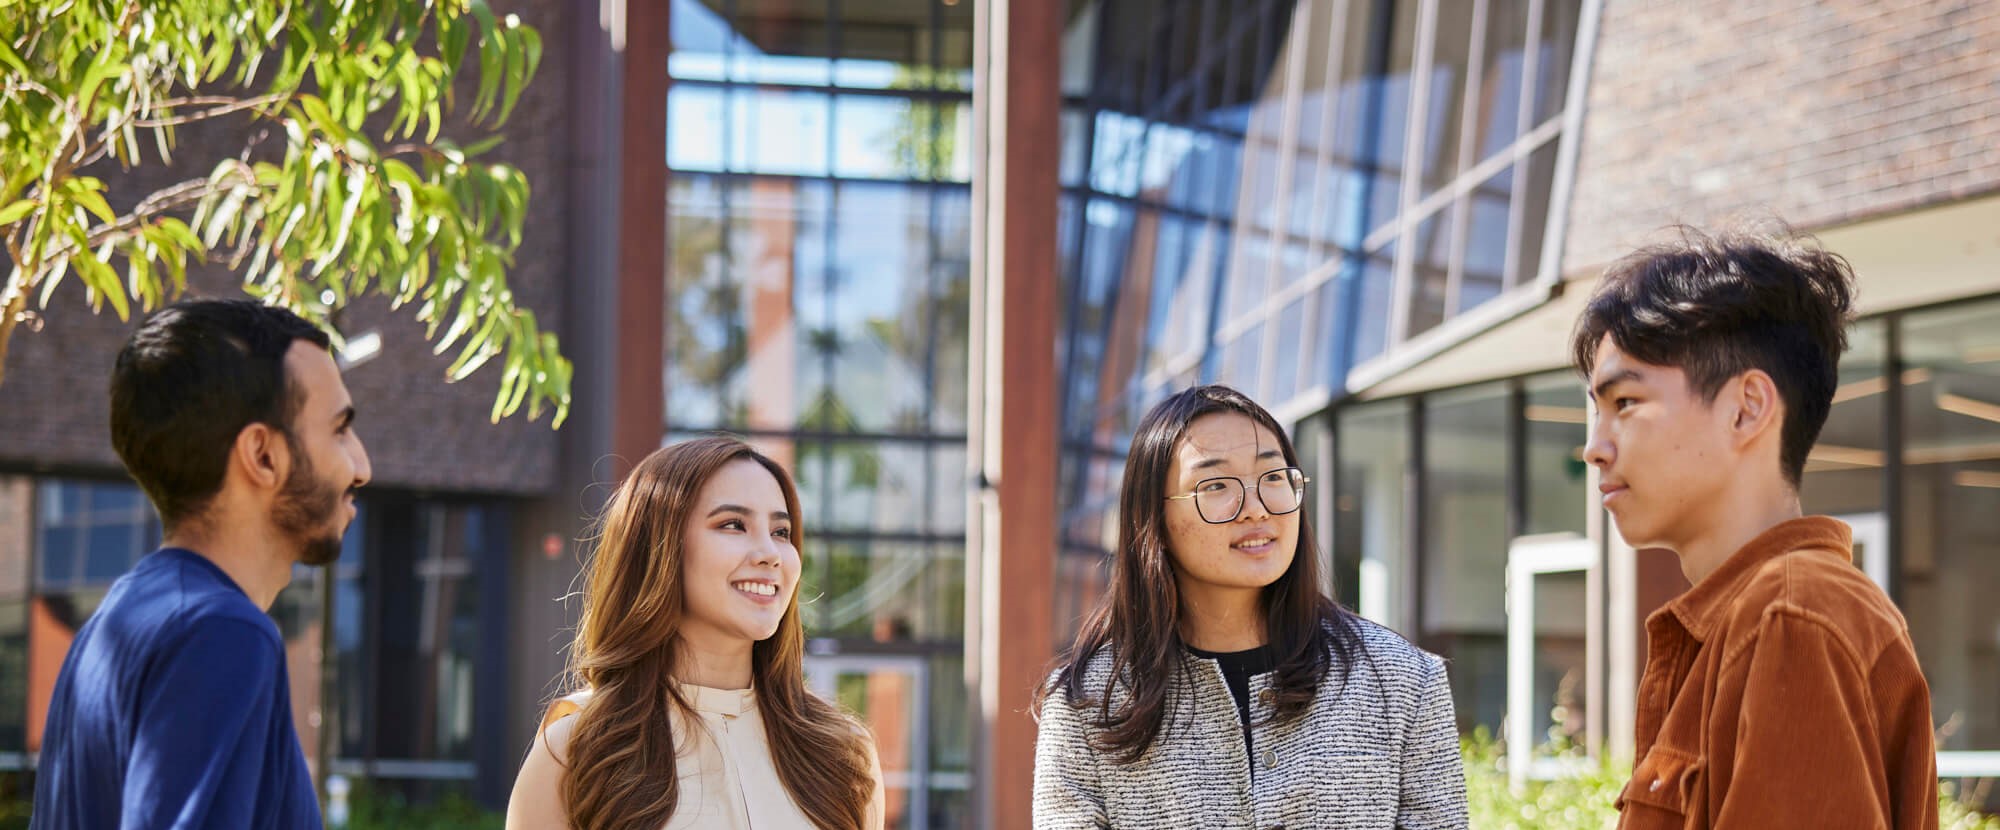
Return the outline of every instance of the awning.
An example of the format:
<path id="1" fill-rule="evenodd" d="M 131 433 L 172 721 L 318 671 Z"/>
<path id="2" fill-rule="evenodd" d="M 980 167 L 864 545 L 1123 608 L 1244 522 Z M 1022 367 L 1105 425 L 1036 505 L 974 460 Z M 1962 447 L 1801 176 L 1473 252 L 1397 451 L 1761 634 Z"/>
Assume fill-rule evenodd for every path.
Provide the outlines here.
<path id="1" fill-rule="evenodd" d="M 1847 258 L 1858 277 L 1858 313 L 1867 316 L 1958 299 L 2000 293 L 2000 194 L 1868 220 L 1816 232 L 1824 247 Z M 1369 385 L 1353 391 L 1359 400 L 1387 398 L 1569 367 L 1568 337 L 1596 285 L 1595 265 L 1591 276 L 1564 283 L 1547 299 L 1469 335 L 1423 359 L 1383 372 L 1381 367 L 1394 367 L 1400 356 L 1393 353 L 1372 360 L 1380 379 L 1369 381 L 1370 364 L 1357 367 L 1353 374 Z"/>

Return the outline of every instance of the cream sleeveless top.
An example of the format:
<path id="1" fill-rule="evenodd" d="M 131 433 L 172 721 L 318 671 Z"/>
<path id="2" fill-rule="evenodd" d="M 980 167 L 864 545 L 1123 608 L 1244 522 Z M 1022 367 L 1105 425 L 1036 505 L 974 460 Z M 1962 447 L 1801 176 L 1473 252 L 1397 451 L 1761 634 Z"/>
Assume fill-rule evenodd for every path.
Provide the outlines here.
<path id="1" fill-rule="evenodd" d="M 763 723 L 753 690 L 725 690 L 682 684 L 678 688 L 700 718 L 693 729 L 679 710 L 672 713 L 678 761 L 679 798 L 676 809 L 662 830 L 819 830 L 798 808 L 776 772 Z M 550 723 L 587 705 L 592 692 L 586 690 L 562 698 L 550 709 L 546 720 Z"/>

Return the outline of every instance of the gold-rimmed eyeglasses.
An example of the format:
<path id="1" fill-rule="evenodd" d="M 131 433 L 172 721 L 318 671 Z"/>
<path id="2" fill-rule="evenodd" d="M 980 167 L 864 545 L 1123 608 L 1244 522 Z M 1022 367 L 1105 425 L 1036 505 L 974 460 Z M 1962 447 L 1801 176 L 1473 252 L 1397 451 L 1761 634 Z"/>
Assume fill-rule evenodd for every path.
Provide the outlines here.
<path id="1" fill-rule="evenodd" d="M 1201 480 L 1187 493 L 1165 497 L 1169 500 L 1193 499 L 1198 513 L 1205 522 L 1216 524 L 1228 523 L 1237 519 L 1246 503 L 1247 484 L 1241 479 L 1233 476 L 1220 476 Z M 1266 511 L 1273 515 L 1289 514 L 1299 509 L 1306 484 L 1310 481 L 1298 467 L 1285 467 L 1267 471 L 1256 477 L 1258 498 Z"/>

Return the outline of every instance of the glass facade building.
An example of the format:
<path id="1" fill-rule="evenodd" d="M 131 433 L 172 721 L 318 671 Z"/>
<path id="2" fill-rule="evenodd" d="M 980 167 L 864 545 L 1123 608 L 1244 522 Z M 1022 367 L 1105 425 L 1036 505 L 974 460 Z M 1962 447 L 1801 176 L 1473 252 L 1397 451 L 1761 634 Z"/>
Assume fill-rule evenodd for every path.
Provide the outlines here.
<path id="1" fill-rule="evenodd" d="M 1544 290 L 1556 278 L 1552 258 L 1544 258 L 1564 120 L 1581 0 L 1481 0 L 1461 3 L 1316 0 L 1265 2 L 1103 0 L 1077 4 L 1066 41 L 1060 246 L 1067 308 L 1058 358 L 1062 380 L 1062 538 L 1055 614 L 1060 639 L 1101 589 L 1102 562 L 1115 534 L 1113 497 L 1134 425 L 1146 408 L 1172 390 L 1207 381 L 1233 384 L 1290 421 L 1327 405 L 1345 390 L 1349 372 L 1435 334 L 1441 325 L 1513 292 Z M 1355 604 L 1354 561 L 1336 587 Z"/>
<path id="2" fill-rule="evenodd" d="M 807 2 L 673 0 L 667 145 L 671 255 L 667 299 L 666 442 L 717 429 L 745 436 L 793 470 L 801 490 L 806 569 L 801 589 L 811 650 L 807 669 L 813 685 L 869 719 L 881 745 L 891 828 L 957 826 L 966 820 L 971 757 L 964 670 L 967 404 L 973 1 Z"/>
<path id="3" fill-rule="evenodd" d="M 1104 588 L 1125 455 L 1138 417 L 1170 392 L 1210 381 L 1242 388 L 1290 427 L 1310 483 L 1305 507 L 1339 601 L 1448 659 L 1460 730 L 1507 737 L 1530 775 L 1549 775 L 1629 736 L 1644 613 L 1685 587 L 1671 556 L 1621 549 L 1581 455 L 1591 415 L 1560 343 L 1591 287 L 1589 257 L 1628 240 L 1568 213 L 1610 166 L 1641 165 L 1673 194 L 1733 186 L 1695 150 L 1600 145 L 1631 90 L 1589 91 L 1640 50 L 1595 55 L 1602 0 L 1062 0 L 1058 53 L 1008 54 L 1017 75 L 1059 68 L 1058 96 L 1038 103 L 1060 126 L 1032 174 L 1055 176 L 1030 248 L 1052 241 L 1056 339 L 1046 375 L 1053 404 L 1034 429 L 1058 440 L 1047 550 L 979 549 L 1001 479 L 967 438 L 998 434 L 989 358 L 994 336 L 994 240 L 994 137 L 1027 120 L 983 124 L 995 44 L 980 44 L 978 0 L 664 0 L 548 41 L 553 56 L 600 33 L 608 55 L 569 54 L 566 94 L 596 95 L 620 58 L 619 95 L 557 110 L 585 126 L 520 145 L 596 171 L 550 190 L 581 218 L 563 232 L 564 343 L 579 350 L 579 398 L 554 475 L 501 491 L 478 475 L 370 485 L 337 564 L 298 572 L 272 611 L 286 637 L 299 733 L 319 766 L 417 800 L 460 791 L 502 804 L 569 640 L 554 598 L 570 594 L 605 459 L 717 430 L 744 436 L 794 471 L 803 504 L 808 683 L 868 720 L 879 742 L 891 828 L 979 827 L 997 798 L 993 733 L 1033 728 L 1020 707 L 992 706 L 991 686 L 1029 686 L 1040 677 L 983 675 L 995 641 L 1041 642 L 995 621 L 1045 620 L 1059 650 Z M 2000 613 L 1984 598 L 2000 571 L 2000 284 L 1999 199 L 1962 190 L 1926 199 L 1880 199 L 1823 223 L 1832 250 L 1858 253 L 1864 303 L 1830 418 L 1805 474 L 1803 505 L 1855 527 L 1858 562 L 1903 609 L 1930 681 L 1944 775 L 2000 778 Z M 158 519 L 109 458 L 47 458 L 0 459 L 0 773 L 32 767 L 50 688 L 70 638 L 118 575 L 160 540 Z M 630 268 L 589 226 L 631 218 L 638 202 L 665 238 L 664 264 Z M 992 559 L 1046 555 L 1054 576 L 991 596 Z M 617 311 L 659 308 L 659 331 L 631 337 Z M 667 75 L 655 104 L 630 95 L 633 74 Z M 1910 226 L 1987 244 L 1908 244 Z M 633 107 L 664 107 L 663 133 L 643 133 Z M 1620 10 L 1628 30 L 1661 24 L 1636 3 Z M 642 181 L 666 183 L 603 196 L 603 177 Z M 1664 98 L 1643 104 L 1650 120 L 1688 116 Z M 629 393 L 633 376 L 663 380 L 664 395 Z M 405 446 L 432 424 L 394 424 Z M 1898 166 L 1929 164 L 1922 153 L 1894 150 Z M 1968 218 L 1936 218 L 1986 199 Z"/>
<path id="4" fill-rule="evenodd" d="M 294 718 L 304 752 L 319 769 L 373 780 L 376 790 L 423 798 L 449 792 L 471 795 L 480 765 L 496 766 L 511 754 L 503 745 L 505 640 L 487 632 L 505 631 L 504 506 L 448 502 L 366 491 L 337 563 L 325 569 L 298 566 L 270 610 L 285 638 Z M 118 577 L 161 542 L 159 519 L 138 487 L 128 480 L 0 475 L 0 679 L 0 772 L 27 768 L 42 742 L 42 728 L 55 681 L 72 639 Z"/>

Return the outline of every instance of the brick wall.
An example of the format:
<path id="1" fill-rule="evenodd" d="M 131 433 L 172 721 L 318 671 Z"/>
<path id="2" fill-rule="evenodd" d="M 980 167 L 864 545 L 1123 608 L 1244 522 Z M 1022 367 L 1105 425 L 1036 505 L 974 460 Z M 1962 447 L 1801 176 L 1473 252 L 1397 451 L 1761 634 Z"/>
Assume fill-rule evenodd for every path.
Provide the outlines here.
<path id="1" fill-rule="evenodd" d="M 1808 230 L 2000 190 L 2000 3 L 1962 0 L 1956 2 L 1759 0 L 1605 0 L 1563 266 L 1571 275 L 1592 271 L 1672 221 L 1709 224 L 1733 216 L 1775 215 Z"/>
<path id="2" fill-rule="evenodd" d="M 533 425 L 520 416 L 494 426 L 487 419 L 500 374 L 497 360 L 463 383 L 445 385 L 444 370 L 454 355 L 433 356 L 409 307 L 392 313 L 383 299 L 358 301 L 341 319 L 350 334 L 377 328 L 383 337 L 383 353 L 346 374 L 346 381 L 361 413 L 358 428 L 370 455 L 377 484 L 411 489 L 531 494 L 547 491 L 554 484 L 557 444 L 546 415 Z M 138 320 L 122 324 L 110 309 L 92 316 L 73 276 L 52 301 L 41 333 L 16 330 L 0 393 L 0 468 L 118 472 L 120 468 L 108 441 L 107 378 L 116 351 Z M 507 139 L 492 155 L 520 166 L 533 186 L 529 214 L 510 282 L 518 300 L 534 310 L 540 324 L 561 334 L 567 243 L 564 220 L 570 106 L 567 5 L 559 0 L 514 0 L 493 3 L 499 12 L 515 12 L 541 32 L 546 49 L 543 63 L 503 131 Z M 127 172 L 110 165 L 101 170 L 128 207 L 142 193 L 208 172 L 220 157 L 242 146 L 245 122 L 184 131 L 172 169 L 156 164 Z M 191 277 L 190 295 L 238 294 L 237 278 L 214 267 Z M 471 101 L 471 88 L 462 86 L 457 97 L 461 104 Z"/>

